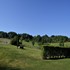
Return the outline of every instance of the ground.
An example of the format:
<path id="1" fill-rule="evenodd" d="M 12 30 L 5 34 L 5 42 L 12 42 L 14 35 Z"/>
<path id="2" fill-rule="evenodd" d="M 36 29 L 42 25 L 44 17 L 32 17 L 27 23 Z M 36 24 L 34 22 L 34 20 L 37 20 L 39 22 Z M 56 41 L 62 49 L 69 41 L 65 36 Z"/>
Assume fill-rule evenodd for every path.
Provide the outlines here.
<path id="1" fill-rule="evenodd" d="M 70 59 L 66 59 L 52 60 L 43 60 L 42 57 L 42 50 L 34 47 L 26 47 L 30 44 L 26 44 L 28 45 L 23 49 L 17 49 L 17 47 L 9 44 L 5 44 L 1 43 L 3 44 L 0 43 L 0 70 L 70 70 Z"/>

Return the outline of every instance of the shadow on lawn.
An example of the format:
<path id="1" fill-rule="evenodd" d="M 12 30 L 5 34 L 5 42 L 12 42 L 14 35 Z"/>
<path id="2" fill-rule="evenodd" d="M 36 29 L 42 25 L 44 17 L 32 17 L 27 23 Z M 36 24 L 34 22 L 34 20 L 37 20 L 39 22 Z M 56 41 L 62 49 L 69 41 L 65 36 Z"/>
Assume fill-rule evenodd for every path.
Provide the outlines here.
<path id="1" fill-rule="evenodd" d="M 0 66 L 0 70 L 21 70 L 18 68 L 8 67 L 4 66 Z"/>

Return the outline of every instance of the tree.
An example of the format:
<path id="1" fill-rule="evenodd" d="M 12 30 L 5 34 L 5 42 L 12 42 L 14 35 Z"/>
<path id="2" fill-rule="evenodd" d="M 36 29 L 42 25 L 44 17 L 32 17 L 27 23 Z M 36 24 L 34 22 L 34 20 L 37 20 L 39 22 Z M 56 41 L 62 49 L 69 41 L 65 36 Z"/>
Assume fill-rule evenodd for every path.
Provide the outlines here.
<path id="1" fill-rule="evenodd" d="M 21 36 L 23 40 L 27 41 L 28 42 L 32 40 L 33 38 L 33 36 L 26 33 L 23 33 Z"/>
<path id="2" fill-rule="evenodd" d="M 15 32 L 9 32 L 8 34 L 8 38 L 10 38 L 10 39 L 15 37 L 16 35 L 17 37 L 17 33 Z"/>
<path id="3" fill-rule="evenodd" d="M 65 42 L 69 40 L 67 36 L 60 36 L 62 35 L 54 36 L 54 35 L 49 38 L 51 38 L 51 42 L 54 43 L 63 42 L 61 41 Z"/>
<path id="4" fill-rule="evenodd" d="M 33 40 L 32 43 L 33 47 L 35 43 Z"/>
<path id="5" fill-rule="evenodd" d="M 14 36 L 16 37 L 12 38 L 11 43 L 12 45 L 19 46 L 19 40 L 18 36 Z"/>
<path id="6" fill-rule="evenodd" d="M 39 35 L 35 36 L 34 36 L 33 40 L 36 42 L 41 42 L 41 36 Z"/>
<path id="7" fill-rule="evenodd" d="M 59 47 L 60 46 L 64 47 L 64 41 L 60 41 L 59 43 Z"/>
<path id="8" fill-rule="evenodd" d="M 0 31 L 0 38 L 8 38 L 8 34 L 6 32 Z"/>
<path id="9" fill-rule="evenodd" d="M 48 35 L 43 35 L 42 38 L 42 44 L 47 43 L 49 42 L 49 38 Z"/>

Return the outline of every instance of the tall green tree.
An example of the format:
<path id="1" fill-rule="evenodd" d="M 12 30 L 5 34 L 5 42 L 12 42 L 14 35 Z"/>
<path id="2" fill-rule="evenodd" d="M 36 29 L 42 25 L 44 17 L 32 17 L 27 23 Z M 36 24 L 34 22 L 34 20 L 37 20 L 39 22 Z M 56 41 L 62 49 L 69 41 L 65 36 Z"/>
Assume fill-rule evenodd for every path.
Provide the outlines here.
<path id="1" fill-rule="evenodd" d="M 68 41 L 69 40 L 67 36 L 63 36 L 59 35 L 57 36 L 51 36 L 50 39 L 51 37 L 51 42 L 54 43 L 58 43 L 63 41 L 64 42 Z"/>
<path id="2" fill-rule="evenodd" d="M 15 37 L 11 39 L 11 43 L 12 45 L 19 46 L 20 43 L 19 40 L 18 36 L 15 36 Z"/>
<path id="3" fill-rule="evenodd" d="M 8 34 L 8 38 L 10 38 L 10 39 L 15 37 L 16 35 L 17 37 L 17 33 L 15 32 L 9 32 Z"/>
<path id="4" fill-rule="evenodd" d="M 6 32 L 0 31 L 0 38 L 8 38 L 8 34 Z"/>
<path id="5" fill-rule="evenodd" d="M 42 41 L 43 45 L 44 43 L 48 43 L 49 42 L 49 38 L 48 35 L 43 35 L 42 37 Z"/>
<path id="6" fill-rule="evenodd" d="M 21 36 L 23 40 L 27 41 L 31 41 L 33 38 L 33 36 L 26 33 L 23 33 Z"/>

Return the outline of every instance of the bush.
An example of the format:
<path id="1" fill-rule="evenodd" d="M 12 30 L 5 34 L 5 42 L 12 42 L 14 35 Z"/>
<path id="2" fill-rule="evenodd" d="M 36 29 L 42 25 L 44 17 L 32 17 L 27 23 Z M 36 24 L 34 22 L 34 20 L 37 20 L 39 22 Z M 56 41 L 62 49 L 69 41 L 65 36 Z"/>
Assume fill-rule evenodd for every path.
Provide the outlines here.
<path id="1" fill-rule="evenodd" d="M 13 45 L 19 46 L 17 45 L 19 45 L 19 41 L 18 36 L 14 36 L 16 37 L 12 38 L 11 43 Z"/>
<path id="2" fill-rule="evenodd" d="M 24 45 L 20 44 L 20 49 L 24 49 Z"/>
<path id="3" fill-rule="evenodd" d="M 33 40 L 32 43 L 33 47 L 35 43 Z"/>
<path id="4" fill-rule="evenodd" d="M 59 45 L 59 46 L 63 46 L 64 48 L 64 42 L 60 42 Z"/>

